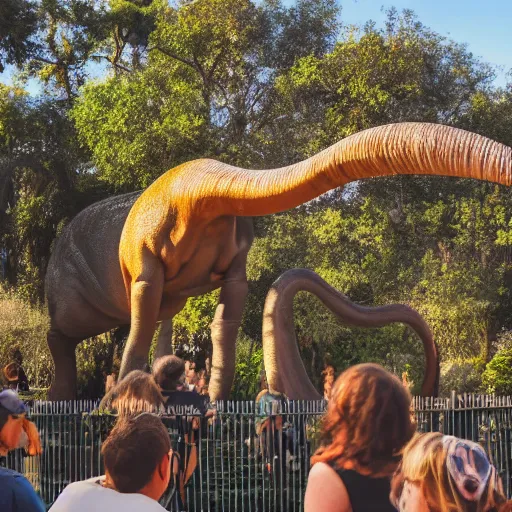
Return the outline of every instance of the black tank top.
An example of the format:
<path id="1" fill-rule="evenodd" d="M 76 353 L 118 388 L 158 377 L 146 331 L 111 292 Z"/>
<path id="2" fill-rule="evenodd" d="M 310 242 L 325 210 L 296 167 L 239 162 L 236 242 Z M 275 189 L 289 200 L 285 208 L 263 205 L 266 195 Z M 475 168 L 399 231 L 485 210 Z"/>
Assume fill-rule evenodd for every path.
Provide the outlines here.
<path id="1" fill-rule="evenodd" d="M 347 491 L 353 512 L 396 512 L 396 510 L 391 504 L 389 499 L 390 491 L 390 482 L 389 478 L 374 478 L 360 474 L 352 470 L 339 470 L 333 467 L 343 482 Z"/>

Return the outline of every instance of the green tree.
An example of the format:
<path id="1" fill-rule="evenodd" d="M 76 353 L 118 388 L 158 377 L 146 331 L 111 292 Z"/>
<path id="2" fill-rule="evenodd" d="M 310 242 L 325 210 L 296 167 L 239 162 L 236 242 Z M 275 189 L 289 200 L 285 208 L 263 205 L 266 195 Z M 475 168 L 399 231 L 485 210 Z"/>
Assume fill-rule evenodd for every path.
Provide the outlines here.
<path id="1" fill-rule="evenodd" d="M 87 156 L 78 146 L 73 127 L 61 105 L 47 100 L 33 100 L 18 89 L 0 85 L 0 215 L 2 221 L 0 225 L 0 245 L 8 251 L 8 277 L 11 283 L 24 288 L 28 298 L 42 301 L 44 274 L 54 238 L 66 222 L 85 206 L 105 196 L 107 190 L 99 186 L 86 165 Z"/>
<path id="2" fill-rule="evenodd" d="M 195 157 L 202 156 L 205 140 L 204 119 L 201 113 L 201 97 L 198 91 L 191 87 L 186 77 L 180 78 L 178 73 L 166 77 L 158 65 L 143 72 L 124 77 L 113 77 L 104 83 L 86 85 L 72 112 L 72 118 L 78 131 L 80 141 L 92 150 L 98 177 L 121 191 L 133 190 L 147 186 L 157 177 L 171 167 Z"/>
<path id="3" fill-rule="evenodd" d="M 24 0 L 3 0 L 0 4 L 0 72 L 3 72 L 6 64 L 22 65 L 37 48 L 37 43 L 33 38 L 38 28 L 39 21 L 36 2 Z"/>
<path id="4" fill-rule="evenodd" d="M 411 11 L 405 11 L 400 15 L 393 9 L 388 12 L 386 27 L 380 30 L 370 22 L 362 28 L 347 28 L 331 53 L 318 57 L 311 55 L 297 61 L 290 71 L 278 79 L 278 86 L 283 100 L 291 111 L 300 113 L 297 120 L 313 128 L 313 137 L 309 136 L 301 143 L 307 154 L 362 129 L 391 122 L 422 121 L 456 124 L 471 106 L 473 96 L 479 92 L 488 93 L 495 74 L 491 67 L 476 60 L 466 47 L 442 37 L 422 25 Z"/>
<path id="5" fill-rule="evenodd" d="M 73 111 L 73 117 L 81 140 L 92 152 L 99 176 L 120 189 L 129 189 L 145 186 L 167 169 L 192 158 L 211 156 L 242 165 L 268 165 L 282 155 L 282 140 L 276 139 L 278 113 L 275 109 L 275 79 L 283 69 L 308 52 L 320 54 L 331 45 L 336 28 L 336 10 L 331 0 L 316 2 L 301 0 L 294 8 L 286 9 L 278 2 L 267 2 L 257 5 L 249 0 L 213 0 L 162 8 L 156 13 L 155 29 L 150 35 L 144 64 L 136 71 L 109 78 L 102 83 L 92 83 L 86 86 Z M 302 32 L 303 46 L 295 44 L 292 36 L 297 32 Z M 282 51 L 287 44 L 286 56 Z"/>

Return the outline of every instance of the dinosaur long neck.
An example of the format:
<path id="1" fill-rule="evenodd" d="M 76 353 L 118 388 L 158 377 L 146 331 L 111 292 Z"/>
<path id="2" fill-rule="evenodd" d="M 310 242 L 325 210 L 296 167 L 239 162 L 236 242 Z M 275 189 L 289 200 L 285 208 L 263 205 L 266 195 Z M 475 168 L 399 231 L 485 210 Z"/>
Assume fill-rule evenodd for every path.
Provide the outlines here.
<path id="1" fill-rule="evenodd" d="M 246 170 L 210 160 L 195 161 L 184 165 L 181 186 L 186 183 L 190 208 L 217 214 L 252 216 L 264 215 L 286 210 L 306 202 L 327 191 L 359 179 L 400 174 L 439 175 L 472 178 L 508 185 L 512 184 L 512 151 L 509 147 L 479 135 L 447 126 L 423 123 L 402 123 L 369 129 L 346 138 L 307 160 L 282 168 L 266 170 Z"/>

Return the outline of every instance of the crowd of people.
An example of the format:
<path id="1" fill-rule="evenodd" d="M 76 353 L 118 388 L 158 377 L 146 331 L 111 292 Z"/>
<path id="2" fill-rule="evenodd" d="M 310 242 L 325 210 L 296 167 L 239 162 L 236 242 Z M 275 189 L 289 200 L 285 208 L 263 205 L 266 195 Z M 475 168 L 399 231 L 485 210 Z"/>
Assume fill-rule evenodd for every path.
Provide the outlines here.
<path id="1" fill-rule="evenodd" d="M 411 409 L 410 390 L 396 377 L 376 364 L 363 364 L 352 367 L 341 374 L 330 388 L 327 410 L 322 422 L 321 444 L 312 457 L 304 503 L 305 512 L 415 511 L 424 512 L 512 512 L 512 502 L 506 500 L 499 475 L 481 446 L 471 441 L 436 433 L 417 434 Z M 184 361 L 175 356 L 166 356 L 155 361 L 151 372 L 132 371 L 105 395 L 100 407 L 117 413 L 117 422 L 102 445 L 105 474 L 100 477 L 69 484 L 59 496 L 50 510 L 54 512 L 110 510 L 164 511 L 170 499 L 176 499 L 178 510 L 183 510 L 183 489 L 195 467 L 193 459 L 197 459 L 196 438 L 200 422 L 216 414 L 205 396 L 187 381 L 188 369 Z M 31 454 L 41 453 L 41 449 L 35 425 L 27 419 L 25 406 L 13 390 L 0 391 L 0 456 L 23 445 Z M 0 467 L 0 510 L 7 512 L 28 512 L 45 510 L 43 503 L 26 478 L 13 471 Z M 186 452 L 171 443 L 168 428 L 160 413 L 169 407 L 186 408 L 195 419 L 184 419 L 188 423 L 184 431 Z M 270 433 L 282 430 L 282 417 L 261 417 L 256 426 L 261 452 L 272 452 Z M 274 401 L 286 402 L 286 397 L 264 390 L 257 396 L 257 402 L 267 408 Z"/>

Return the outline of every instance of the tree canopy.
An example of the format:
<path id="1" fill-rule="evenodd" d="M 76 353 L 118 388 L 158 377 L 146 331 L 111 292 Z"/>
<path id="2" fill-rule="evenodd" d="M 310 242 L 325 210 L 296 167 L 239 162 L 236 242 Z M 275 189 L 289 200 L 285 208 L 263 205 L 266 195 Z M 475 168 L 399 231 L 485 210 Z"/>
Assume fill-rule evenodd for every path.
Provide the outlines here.
<path id="1" fill-rule="evenodd" d="M 6 0 L 0 4 L 0 69 L 9 64 L 18 68 L 15 85 L 0 84 L 0 244 L 8 253 L 7 276 L 9 283 L 34 302 L 42 301 L 44 273 L 53 241 L 63 227 L 81 208 L 108 195 L 146 187 L 162 173 L 187 160 L 206 156 L 245 167 L 274 167 L 298 161 L 359 130 L 387 123 L 409 121 L 437 122 L 468 129 L 512 145 L 512 86 L 500 88 L 494 85 L 495 69 L 471 55 L 464 43 L 452 41 L 425 27 L 411 11 L 389 10 L 386 25 L 344 26 L 341 6 L 334 0 L 297 0 L 291 7 L 278 0 L 207 0 L 169 2 L 165 0 Z M 295 267 L 311 268 L 353 300 L 369 306 L 402 301 L 420 310 L 432 327 L 444 361 L 490 361 L 498 349 L 500 336 L 511 329 L 511 193 L 503 187 L 467 180 L 404 176 L 355 183 L 284 214 L 255 220 L 257 237 L 249 257 L 250 293 L 241 334 L 248 359 L 261 361 L 260 347 L 263 300 L 271 284 L 283 271 Z M 368 331 L 339 326 L 312 296 L 298 295 L 295 316 L 298 339 L 312 377 L 317 381 L 327 360 L 339 370 L 354 363 L 373 359 L 399 372 L 409 370 L 415 383 L 421 383 L 422 349 L 415 337 L 401 325 Z M 208 325 L 216 305 L 216 294 L 190 300 L 176 320 L 176 342 L 193 341 L 208 350 Z M 32 98 L 23 88 L 28 78 L 39 80 L 44 93 Z"/>

